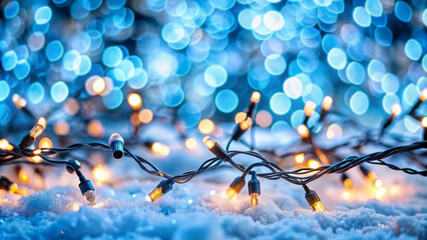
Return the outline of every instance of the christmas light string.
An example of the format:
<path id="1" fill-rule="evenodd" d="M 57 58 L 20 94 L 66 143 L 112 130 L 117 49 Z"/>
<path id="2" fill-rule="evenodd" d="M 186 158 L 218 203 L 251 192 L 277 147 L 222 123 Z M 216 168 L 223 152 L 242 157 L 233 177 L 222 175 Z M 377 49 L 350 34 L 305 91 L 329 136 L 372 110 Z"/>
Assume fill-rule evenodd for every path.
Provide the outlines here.
<path id="1" fill-rule="evenodd" d="M 251 205 L 258 205 L 258 198 L 261 193 L 260 184 L 257 177 L 273 180 L 283 179 L 293 184 L 302 185 L 306 193 L 306 200 L 315 211 L 324 211 L 323 206 L 317 193 L 309 188 L 307 184 L 328 174 L 337 173 L 343 173 L 357 166 L 361 166 L 361 170 L 369 175 L 370 171 L 362 167 L 362 163 L 366 163 L 386 166 L 393 170 L 398 170 L 410 174 L 416 174 L 427 177 L 427 171 L 419 171 L 408 168 L 402 168 L 385 162 L 381 159 L 397 154 L 427 148 L 427 141 L 416 142 L 407 146 L 393 147 L 387 150 L 358 157 L 348 157 L 331 165 L 327 164 L 316 168 L 302 168 L 291 171 L 285 171 L 276 163 L 266 159 L 258 153 L 253 151 L 226 151 L 210 137 L 206 136 L 203 141 L 208 148 L 216 157 L 205 161 L 197 170 L 188 171 L 176 176 L 172 176 L 162 171 L 149 161 L 142 157 L 134 154 L 124 147 L 124 139 L 118 134 L 112 134 L 109 140 L 109 145 L 100 143 L 74 144 L 64 148 L 40 148 L 33 150 L 27 148 L 42 134 L 46 127 L 46 122 L 45 118 L 40 118 L 29 134 L 24 137 L 18 147 L 4 139 L 0 141 L 0 147 L 1 165 L 27 162 L 21 160 L 30 157 L 33 162 L 26 163 L 41 163 L 48 165 L 65 165 L 68 173 L 76 173 L 80 181 L 79 187 L 88 202 L 94 203 L 95 199 L 94 189 L 90 181 L 86 179 L 80 170 L 80 162 L 76 160 L 58 160 L 47 157 L 58 153 L 71 153 L 81 149 L 100 150 L 111 150 L 114 158 L 130 157 L 146 172 L 152 175 L 165 178 L 147 197 L 147 201 L 153 201 L 170 191 L 174 183 L 186 183 L 201 173 L 219 168 L 222 163 L 226 163 L 243 173 L 236 178 L 224 194 L 227 198 L 231 199 L 242 190 L 245 184 L 246 175 L 251 174 L 251 179 L 248 184 L 248 191 L 251 198 Z M 232 141 L 238 141 L 243 134 L 250 128 L 252 123 L 250 119 L 260 96 L 255 92 L 252 96 L 246 116 L 235 128 L 229 142 L 228 147 Z M 232 158 L 238 155 L 246 155 L 262 161 L 251 164 L 247 167 L 235 162 Z M 306 143 L 310 143 L 314 147 L 309 128 L 305 124 L 298 126 L 298 132 Z M 11 192 L 19 193 L 17 186 L 3 177 L 0 182 L 2 188 Z M 325 116 L 333 101 L 327 97 L 322 105 L 321 120 Z M 306 117 L 303 123 L 308 123 L 308 119 L 314 111 L 316 107 L 310 104 L 304 110 Z M 266 168 L 268 172 L 256 173 L 254 169 L 261 167 Z M 424 90 L 420 98 L 424 103 Z M 316 154 L 324 152 L 320 148 Z M 419 107 L 418 102 L 415 106 Z"/>

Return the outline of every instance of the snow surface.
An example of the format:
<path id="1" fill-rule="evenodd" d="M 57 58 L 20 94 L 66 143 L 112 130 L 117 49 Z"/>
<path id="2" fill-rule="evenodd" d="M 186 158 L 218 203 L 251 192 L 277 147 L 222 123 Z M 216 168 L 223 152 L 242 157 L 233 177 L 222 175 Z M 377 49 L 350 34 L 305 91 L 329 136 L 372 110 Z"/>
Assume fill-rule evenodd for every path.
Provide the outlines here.
<path id="1" fill-rule="evenodd" d="M 324 213 L 313 212 L 305 201 L 303 188 L 284 181 L 270 181 L 261 179 L 262 193 L 260 197 L 260 205 L 253 207 L 249 205 L 247 186 L 231 201 L 221 198 L 219 193 L 227 188 L 230 183 L 238 174 L 234 169 L 226 168 L 205 173 L 185 184 L 174 184 L 173 190 L 152 203 L 145 202 L 145 197 L 157 184 L 160 180 L 141 171 L 131 159 L 125 158 L 118 160 L 111 159 L 108 152 L 100 152 L 101 156 L 108 160 L 108 183 L 96 183 L 89 170 L 83 165 L 84 174 L 95 184 L 97 198 L 96 205 L 88 206 L 77 188 L 78 181 L 75 175 L 70 175 L 60 167 L 47 170 L 43 190 L 35 190 L 34 185 L 27 187 L 31 190 L 31 195 L 21 197 L 7 193 L 2 193 L 0 204 L 0 239 L 182 239 L 188 240 L 217 239 L 393 239 L 427 239 L 427 179 L 423 177 L 408 175 L 380 166 L 372 167 L 387 189 L 387 194 L 380 200 L 375 199 L 372 186 L 365 182 L 357 168 L 349 171 L 356 188 L 348 201 L 341 197 L 343 189 L 339 181 L 340 175 L 329 175 L 309 185 L 318 193 L 326 209 Z M 201 164 L 203 160 L 212 157 L 208 151 L 202 147 L 190 152 L 183 147 L 174 145 L 168 158 L 160 158 L 150 155 L 147 149 L 137 149 L 135 153 L 144 155 L 167 172 L 176 173 L 192 169 Z M 407 163 L 405 156 L 387 159 L 399 165 Z M 92 154 L 86 157 L 97 159 L 101 157 Z M 6 168 L 2 168 L 2 174 L 9 172 Z M 29 174 L 35 183 L 36 176 Z"/>

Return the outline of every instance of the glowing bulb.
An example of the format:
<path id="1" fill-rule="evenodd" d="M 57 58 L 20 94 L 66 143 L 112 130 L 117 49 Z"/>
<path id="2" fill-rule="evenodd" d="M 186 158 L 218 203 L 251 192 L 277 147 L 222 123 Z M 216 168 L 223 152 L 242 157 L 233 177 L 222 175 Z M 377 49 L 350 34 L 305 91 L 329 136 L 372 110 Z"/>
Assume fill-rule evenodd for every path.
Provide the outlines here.
<path id="1" fill-rule="evenodd" d="M 346 178 L 344 181 L 344 186 L 348 189 L 352 189 L 352 182 L 350 178 Z"/>
<path id="2" fill-rule="evenodd" d="M 208 134 L 212 132 L 214 130 L 215 126 L 215 125 L 211 120 L 207 119 L 204 119 L 200 121 L 198 127 L 199 131 L 204 134 Z"/>
<path id="3" fill-rule="evenodd" d="M 383 187 L 381 188 L 380 188 L 375 191 L 375 195 L 377 199 L 380 199 L 384 197 L 386 193 L 386 189 Z"/>
<path id="4" fill-rule="evenodd" d="M 422 92 L 421 91 L 420 100 L 424 102 L 426 99 L 427 101 L 427 88 L 424 88 Z"/>
<path id="5" fill-rule="evenodd" d="M 29 177 L 26 171 L 22 170 L 20 170 L 18 176 L 20 180 L 23 184 L 28 184 L 29 180 Z"/>
<path id="6" fill-rule="evenodd" d="M 30 136 L 35 139 L 42 134 L 46 127 L 46 119 L 44 117 L 40 117 L 42 118 L 39 118 L 37 124 L 32 128 L 30 132 Z"/>
<path id="7" fill-rule="evenodd" d="M 247 115 L 245 112 L 240 112 L 236 114 L 235 119 L 235 123 L 239 123 L 246 119 Z"/>
<path id="8" fill-rule="evenodd" d="M 315 110 L 316 108 L 316 104 L 312 101 L 307 101 L 304 107 L 304 112 L 306 116 L 306 117 L 310 117 Z"/>
<path id="9" fill-rule="evenodd" d="M 220 193 L 220 197 L 223 199 L 226 199 L 227 197 L 227 193 L 224 191 Z"/>
<path id="10" fill-rule="evenodd" d="M 19 188 L 17 184 L 15 183 L 14 183 L 10 186 L 9 191 L 11 193 L 19 193 Z"/>
<path id="11" fill-rule="evenodd" d="M 320 165 L 318 161 L 311 159 L 309 161 L 308 159 L 308 164 L 309 168 L 316 169 L 320 167 Z"/>
<path id="12" fill-rule="evenodd" d="M 173 182 L 168 182 L 168 180 L 162 180 L 157 186 L 151 193 L 146 196 L 146 201 L 149 202 L 153 202 L 157 199 L 164 195 L 165 193 L 169 192 L 172 188 L 172 186 Z"/>
<path id="13" fill-rule="evenodd" d="M 53 143 L 52 142 L 49 138 L 45 137 L 46 138 L 42 138 L 39 143 L 39 148 L 51 148 L 53 147 Z"/>
<path id="14" fill-rule="evenodd" d="M 43 161 L 41 160 L 43 160 L 41 156 L 36 155 L 36 156 L 31 157 L 31 160 L 35 163 L 39 163 Z"/>
<path id="15" fill-rule="evenodd" d="M 322 109 L 326 111 L 329 111 L 332 105 L 333 101 L 332 97 L 328 96 L 324 97 L 324 98 L 322 102 Z"/>
<path id="16" fill-rule="evenodd" d="M 142 105 L 142 100 L 141 96 L 137 93 L 130 93 L 128 97 L 128 103 L 133 110 L 138 110 Z"/>
<path id="17" fill-rule="evenodd" d="M 302 124 L 298 126 L 297 131 L 301 137 L 305 139 L 309 137 L 310 134 L 308 128 L 303 124 Z"/>
<path id="18" fill-rule="evenodd" d="M 107 86 L 105 80 L 102 78 L 100 77 L 95 80 L 94 80 L 92 85 L 93 91 L 95 94 L 99 94 L 103 93 Z"/>
<path id="19" fill-rule="evenodd" d="M 247 120 L 241 121 L 239 125 L 242 130 L 245 131 L 249 128 L 250 128 L 252 124 L 252 119 L 250 118 L 245 119 Z"/>
<path id="20" fill-rule="evenodd" d="M 258 205 L 258 200 L 259 194 L 257 193 L 253 193 L 251 194 L 250 195 L 251 201 L 250 201 L 252 206 Z"/>
<path id="21" fill-rule="evenodd" d="M 346 200 L 350 199 L 351 195 L 348 191 L 344 191 L 342 194 L 342 198 Z"/>
<path id="22" fill-rule="evenodd" d="M 193 138 L 188 138 L 187 140 L 186 138 L 185 145 L 188 149 L 194 149 L 197 145 L 197 143 L 195 139 Z"/>
<path id="23" fill-rule="evenodd" d="M 324 207 L 321 202 L 322 201 L 318 201 L 314 203 L 311 207 L 312 207 L 314 211 L 322 212 L 324 211 Z"/>
<path id="24" fill-rule="evenodd" d="M 92 173 L 95 179 L 100 182 L 105 182 L 107 180 L 108 176 L 108 175 L 103 165 L 101 163 L 94 168 Z"/>
<path id="25" fill-rule="evenodd" d="M 305 157 L 304 158 L 304 153 L 299 154 L 295 155 L 295 162 L 298 163 L 302 163 L 304 161 Z"/>
<path id="26" fill-rule="evenodd" d="M 375 187 L 377 188 L 381 188 L 382 186 L 382 181 L 380 180 L 376 180 L 374 184 Z"/>
<path id="27" fill-rule="evenodd" d="M 1 139 L 0 142 L 0 149 L 12 151 L 10 150 L 13 150 L 13 146 L 5 139 Z"/>
<path id="28" fill-rule="evenodd" d="M 401 112 L 402 111 L 401 108 L 400 104 L 396 103 L 392 105 L 392 114 L 394 117 L 398 116 Z"/>
<path id="29" fill-rule="evenodd" d="M 258 103 L 260 100 L 261 95 L 260 94 L 258 91 L 254 91 L 251 96 L 251 102 L 254 103 Z"/>
<path id="30" fill-rule="evenodd" d="M 18 109 L 21 109 L 25 107 L 27 103 L 25 99 L 24 99 L 20 96 L 18 94 L 14 94 L 12 98 L 12 100 L 15 105 Z"/>
<path id="31" fill-rule="evenodd" d="M 427 128 L 427 117 L 423 117 L 421 121 L 422 126 L 425 128 Z"/>
<path id="32" fill-rule="evenodd" d="M 205 136 L 203 139 L 204 144 L 209 148 L 207 149 L 212 149 L 216 144 L 216 142 L 209 136 Z"/>
<path id="33" fill-rule="evenodd" d="M 228 188 L 225 193 L 227 198 L 227 199 L 231 200 L 237 193 L 234 189 L 230 188 Z"/>

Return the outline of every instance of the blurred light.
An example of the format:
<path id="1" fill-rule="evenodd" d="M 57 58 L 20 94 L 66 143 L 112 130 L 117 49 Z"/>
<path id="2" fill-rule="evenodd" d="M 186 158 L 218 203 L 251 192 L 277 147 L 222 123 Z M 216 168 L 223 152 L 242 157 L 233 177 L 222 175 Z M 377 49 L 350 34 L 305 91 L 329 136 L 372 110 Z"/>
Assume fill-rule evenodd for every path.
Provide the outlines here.
<path id="1" fill-rule="evenodd" d="M 400 20 L 404 22 L 410 22 L 410 21 L 412 17 L 412 9 L 409 4 L 403 1 L 397 1 L 394 8 L 395 16 Z"/>
<path id="2" fill-rule="evenodd" d="M 297 131 L 299 135 L 303 138 L 308 138 L 310 135 L 310 133 L 308 129 L 305 125 L 302 124 L 298 126 Z"/>
<path id="3" fill-rule="evenodd" d="M 57 40 L 50 42 L 46 47 L 45 51 L 46 57 L 47 57 L 49 61 L 56 61 L 60 59 L 62 57 L 64 50 L 63 46 L 61 42 Z"/>
<path id="4" fill-rule="evenodd" d="M 153 153 L 158 154 L 164 156 L 170 155 L 169 154 L 170 152 L 169 147 L 168 147 L 165 145 L 159 142 L 154 142 L 151 147 L 151 148 L 153 152 Z"/>
<path id="5" fill-rule="evenodd" d="M 62 120 L 55 123 L 54 128 L 55 135 L 56 134 L 62 136 L 68 135 L 69 131 L 70 131 L 70 127 L 68 123 L 64 120 Z"/>
<path id="6" fill-rule="evenodd" d="M 342 198 L 346 200 L 350 199 L 351 195 L 348 191 L 344 191 L 342 194 Z"/>
<path id="7" fill-rule="evenodd" d="M 305 157 L 304 158 L 304 153 L 299 153 L 301 154 L 296 154 L 295 157 L 295 162 L 298 163 L 302 163 L 304 161 Z"/>
<path id="8" fill-rule="evenodd" d="M 419 42 L 413 39 L 410 39 L 406 42 L 404 50 L 407 57 L 412 60 L 414 61 L 418 61 L 420 58 L 422 54 L 422 48 Z"/>
<path id="9" fill-rule="evenodd" d="M 194 149 L 197 145 L 197 143 L 195 139 L 193 138 L 187 138 L 185 142 L 185 146 L 189 149 Z"/>
<path id="10" fill-rule="evenodd" d="M 144 124 L 147 124 L 151 122 L 153 118 L 153 114 L 151 110 L 149 109 L 142 109 L 139 113 L 138 115 L 139 119 L 140 122 Z"/>
<path id="11" fill-rule="evenodd" d="M 309 159 L 311 160 L 308 160 L 307 165 L 308 163 L 309 168 L 314 169 L 316 169 L 320 167 L 320 166 L 319 162 L 313 159 Z"/>
<path id="12" fill-rule="evenodd" d="M 12 50 L 10 50 L 3 54 L 3 55 L 1 59 L 1 63 L 5 71 L 9 71 L 13 69 L 16 65 L 18 60 L 16 53 Z"/>
<path id="13" fill-rule="evenodd" d="M 7 3 L 4 8 L 4 15 L 6 19 L 11 19 L 15 17 L 19 12 L 20 8 L 19 3 L 16 1 L 11 1 Z"/>
<path id="14" fill-rule="evenodd" d="M 92 173 L 94 177 L 97 181 L 101 182 L 101 183 L 106 181 L 108 177 L 108 175 L 106 171 L 104 166 L 102 164 L 99 164 L 93 169 Z"/>
<path id="15" fill-rule="evenodd" d="M 344 69 L 347 63 L 347 59 L 346 55 L 344 51 L 338 48 L 334 48 L 329 51 L 327 59 L 330 66 L 336 69 L 341 70 L 339 69 Z"/>
<path id="16" fill-rule="evenodd" d="M 103 126 L 101 122 L 97 119 L 94 119 L 90 121 L 87 126 L 87 131 L 90 136 L 99 138 L 103 138 L 105 135 L 105 131 Z"/>
<path id="17" fill-rule="evenodd" d="M 271 54 L 265 59 L 264 64 L 266 70 L 272 75 L 281 75 L 285 70 L 287 65 L 285 59 L 279 54 Z"/>
<path id="18" fill-rule="evenodd" d="M 267 128 L 268 127 L 272 124 L 272 120 L 273 120 L 271 115 L 270 112 L 269 112 L 265 110 L 260 110 L 262 111 L 258 111 L 258 113 L 256 115 L 256 124 L 261 127 L 263 128 Z"/>
<path id="19" fill-rule="evenodd" d="M 265 26 L 269 29 L 273 31 L 277 31 L 283 28 L 283 27 L 285 23 L 283 17 L 279 12 L 275 11 L 268 11 L 263 17 L 263 21 Z"/>
<path id="20" fill-rule="evenodd" d="M 380 0 L 366 0 L 365 4 L 365 8 L 368 13 L 372 16 L 375 17 L 379 17 L 382 15 L 383 11 L 383 6 Z"/>
<path id="21" fill-rule="evenodd" d="M 371 17 L 364 7 L 355 7 L 353 11 L 353 18 L 354 20 L 359 26 L 364 27 L 369 27 L 371 24 Z"/>
<path id="22" fill-rule="evenodd" d="M 211 65 L 205 70 L 204 75 L 205 80 L 208 85 L 214 87 L 219 87 L 223 85 L 226 81 L 227 79 L 227 73 L 223 67 L 219 65 Z"/>
<path id="23" fill-rule="evenodd" d="M 331 124 L 328 128 L 326 135 L 328 139 L 341 138 L 343 134 L 342 128 L 337 124 Z"/>
<path id="24" fill-rule="evenodd" d="M 35 13 L 34 17 L 37 24 L 41 25 L 45 24 L 49 22 L 52 16 L 52 11 L 48 6 L 44 6 L 39 8 L 38 8 Z"/>
<path id="25" fill-rule="evenodd" d="M 69 98 L 65 103 L 63 106 L 64 111 L 69 115 L 72 116 L 76 114 L 77 114 L 80 109 L 80 105 L 78 101 L 74 98 Z"/>
<path id="26" fill-rule="evenodd" d="M 39 142 L 39 148 L 51 148 L 53 147 L 53 143 L 52 142 L 49 138 L 46 137 L 42 138 Z"/>
<path id="27" fill-rule="evenodd" d="M 352 96 L 350 100 L 350 107 L 353 112 L 358 115 L 362 115 L 368 110 L 369 106 L 369 99 L 367 95 L 363 92 L 359 91 L 356 91 Z"/>
<path id="28" fill-rule="evenodd" d="M 102 61 L 105 66 L 110 67 L 114 67 L 118 65 L 121 61 L 123 57 L 123 53 L 121 49 L 117 46 L 111 46 L 107 48 L 106 48 L 103 53 L 102 56 Z"/>
<path id="29" fill-rule="evenodd" d="M 380 199 L 384 197 L 386 193 L 386 189 L 382 187 L 382 188 L 377 189 L 375 192 L 375 197 L 378 199 Z"/>
<path id="30" fill-rule="evenodd" d="M 68 96 L 69 90 L 68 91 L 68 86 L 62 81 L 58 81 L 52 85 L 51 90 L 50 88 L 51 97 L 55 102 L 59 103 L 64 101 Z"/>
<path id="31" fill-rule="evenodd" d="M 23 184 L 28 184 L 29 182 L 29 177 L 26 171 L 22 169 L 21 171 L 20 169 L 18 176 L 20 180 Z"/>
<path id="32" fill-rule="evenodd" d="M 287 97 L 284 93 L 278 92 L 279 93 L 275 93 L 270 99 L 270 107 L 273 112 L 278 115 L 283 115 L 285 114 L 290 110 L 291 106 L 291 101 L 288 96 Z"/>
<path id="33" fill-rule="evenodd" d="M 298 99 L 303 93 L 303 85 L 301 81 L 298 77 L 290 77 L 284 81 L 283 88 L 283 89 L 287 96 L 293 99 Z"/>
<path id="34" fill-rule="evenodd" d="M 1 80 L 0 83 L 0 101 L 3 101 L 9 96 L 10 92 L 9 84 L 4 80 Z"/>
<path id="35" fill-rule="evenodd" d="M 393 104 L 392 108 L 392 112 L 393 116 L 396 116 L 400 115 L 400 114 L 402 111 L 400 104 L 396 103 L 394 104 Z"/>
<path id="36" fill-rule="evenodd" d="M 128 96 L 127 100 L 130 107 L 134 110 L 138 110 L 142 105 L 142 100 L 141 96 L 137 93 L 132 93 Z"/>
<path id="37" fill-rule="evenodd" d="M 226 113 L 229 113 L 235 110 L 238 104 L 239 100 L 239 99 L 236 93 L 229 89 L 226 89 L 219 91 L 215 98 L 215 104 L 219 111 Z"/>
<path id="38" fill-rule="evenodd" d="M 235 117 L 235 123 L 239 123 L 245 119 L 246 119 L 247 115 L 245 112 L 240 112 L 236 114 Z"/>
<path id="39" fill-rule="evenodd" d="M 208 134 L 212 132 L 213 131 L 215 126 L 213 122 L 211 120 L 207 119 L 204 119 L 200 121 L 198 127 L 199 131 L 204 134 Z"/>

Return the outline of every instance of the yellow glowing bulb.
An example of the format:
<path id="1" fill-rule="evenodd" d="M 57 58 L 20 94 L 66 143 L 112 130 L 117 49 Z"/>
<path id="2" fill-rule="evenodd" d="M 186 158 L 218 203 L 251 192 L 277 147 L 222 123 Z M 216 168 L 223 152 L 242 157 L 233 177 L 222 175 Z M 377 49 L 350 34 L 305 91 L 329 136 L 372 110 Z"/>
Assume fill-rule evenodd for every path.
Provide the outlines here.
<path id="1" fill-rule="evenodd" d="M 420 96 L 420 100 L 423 101 L 427 100 L 427 88 L 424 88 L 426 89 L 422 89 L 424 90 L 422 91 Z"/>
<path id="2" fill-rule="evenodd" d="M 318 201 L 314 203 L 311 207 L 312 207 L 314 211 L 322 212 L 324 211 L 324 207 L 321 202 L 322 201 Z"/>
<path id="3" fill-rule="evenodd" d="M 148 202 L 152 202 L 161 197 L 162 195 L 163 197 L 163 193 L 161 188 L 157 188 L 153 190 L 150 194 L 146 196 L 146 201 Z"/>
<path id="4" fill-rule="evenodd" d="M 99 94 L 103 93 L 107 86 L 106 87 L 106 83 L 104 79 L 100 77 L 95 80 L 94 81 L 92 87 L 93 87 L 93 91 L 95 94 Z"/>
<path id="5" fill-rule="evenodd" d="M 26 106 L 27 103 L 25 99 L 24 99 L 20 96 L 18 94 L 14 94 L 12 98 L 12 100 L 15 105 L 18 109 L 20 109 Z"/>
<path id="6" fill-rule="evenodd" d="M 377 180 L 376 177 L 375 173 L 371 171 L 370 171 L 366 177 L 367 179 L 373 183 Z"/>
<path id="7" fill-rule="evenodd" d="M 43 158 L 37 155 L 35 157 L 34 155 L 31 159 L 34 163 L 38 163 L 42 162 L 43 159 L 41 159 Z"/>
<path id="8" fill-rule="evenodd" d="M 384 197 L 386 193 L 386 189 L 383 187 L 381 188 L 380 188 L 375 191 L 375 195 L 377 199 L 380 199 Z"/>
<path id="9" fill-rule="evenodd" d="M 42 118 L 39 118 L 37 123 L 31 130 L 29 134 L 31 134 L 29 135 L 35 139 L 42 134 L 46 127 L 46 119 L 44 117 L 40 117 Z"/>
<path id="10" fill-rule="evenodd" d="M 251 127 L 252 123 L 252 122 L 251 118 L 247 118 L 246 120 L 242 121 L 241 121 L 239 125 L 242 130 L 245 131 L 249 128 Z"/>
<path id="11" fill-rule="evenodd" d="M 298 126 L 297 131 L 301 137 L 305 139 L 309 137 L 310 134 L 308 128 L 304 125 L 302 124 Z"/>
<path id="12" fill-rule="evenodd" d="M 401 108 L 400 104 L 396 103 L 392 105 L 392 114 L 394 117 L 398 116 L 401 112 L 402 111 Z"/>
<path id="13" fill-rule="evenodd" d="M 427 128 L 427 117 L 423 117 L 421 121 L 422 126 L 425 128 Z"/>
<path id="14" fill-rule="evenodd" d="M 10 188 L 9 191 L 11 193 L 19 193 L 19 188 L 17 184 L 15 183 L 13 183 Z"/>
<path id="15" fill-rule="evenodd" d="M 239 123 L 246 119 L 247 114 L 243 112 L 240 112 L 236 114 L 235 119 L 235 123 Z"/>
<path id="16" fill-rule="evenodd" d="M 209 148 L 207 149 L 212 149 L 216 144 L 216 143 L 211 137 L 207 136 L 206 135 L 203 139 L 204 144 Z"/>
<path id="17" fill-rule="evenodd" d="M 94 178 L 98 181 L 103 182 L 107 180 L 108 176 L 108 175 L 103 165 L 101 163 L 94 168 L 92 173 L 93 173 Z"/>
<path id="18" fill-rule="evenodd" d="M 307 101 L 304 107 L 304 112 L 307 117 L 310 117 L 315 110 L 316 108 L 316 104 L 312 101 Z"/>
<path id="19" fill-rule="evenodd" d="M 5 139 L 1 139 L 0 142 L 0 149 L 12 151 L 10 150 L 13 150 L 13 146 Z"/>
<path id="20" fill-rule="evenodd" d="M 237 193 L 234 189 L 230 188 L 228 188 L 225 193 L 226 193 L 227 199 L 231 200 Z"/>
<path id="21" fill-rule="evenodd" d="M 33 152 L 33 154 L 37 154 L 35 155 L 41 154 L 41 149 L 35 149 Z"/>
<path id="22" fill-rule="evenodd" d="M 318 161 L 311 159 L 309 161 L 308 159 L 308 164 L 309 168 L 316 169 L 320 167 L 320 165 Z"/>
<path id="23" fill-rule="evenodd" d="M 198 127 L 199 131 L 204 134 L 208 134 L 212 132 L 214 130 L 215 126 L 215 125 L 211 120 L 207 119 L 204 119 L 200 121 Z"/>
<path id="24" fill-rule="evenodd" d="M 351 195 L 348 191 L 344 191 L 342 194 L 342 198 L 346 200 L 350 199 Z"/>
<path id="25" fill-rule="evenodd" d="M 299 154 L 295 155 L 295 162 L 300 163 L 302 163 L 304 161 L 305 157 L 304 158 L 304 153 Z"/>
<path id="26" fill-rule="evenodd" d="M 133 110 L 138 110 L 142 105 L 142 100 L 141 96 L 137 93 L 130 93 L 128 97 L 128 103 Z"/>
<path id="27" fill-rule="evenodd" d="M 258 200 L 259 194 L 257 193 L 252 193 L 251 195 L 250 193 L 251 201 L 251 205 L 253 206 L 258 205 Z"/>
<path id="28" fill-rule="evenodd" d="M 188 149 L 194 149 L 197 145 L 197 143 L 195 139 L 193 138 L 188 138 L 187 140 L 186 138 L 185 145 Z"/>
<path id="29" fill-rule="evenodd" d="M 251 96 L 251 102 L 256 103 L 258 103 L 260 100 L 261 95 L 260 94 L 258 91 L 254 91 Z"/>
<path id="30" fill-rule="evenodd" d="M 352 182 L 350 178 L 346 178 L 344 181 L 344 186 L 348 189 L 352 189 Z"/>
<path id="31" fill-rule="evenodd" d="M 42 138 L 39 143 L 39 148 L 51 148 L 53 147 L 53 143 L 52 142 L 49 138 L 45 137 L 46 138 Z"/>
<path id="32" fill-rule="evenodd" d="M 18 176 L 20 180 L 23 184 L 28 184 L 29 180 L 29 177 L 26 171 L 22 170 L 20 170 Z"/>
<path id="33" fill-rule="evenodd" d="M 324 97 L 324 98 L 322 102 L 322 107 L 325 111 L 329 111 L 332 105 L 333 101 L 332 97 L 328 96 Z"/>
<path id="34" fill-rule="evenodd" d="M 374 184 L 375 187 L 377 188 L 381 188 L 382 186 L 382 181 L 380 180 L 376 180 Z"/>

